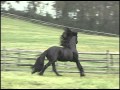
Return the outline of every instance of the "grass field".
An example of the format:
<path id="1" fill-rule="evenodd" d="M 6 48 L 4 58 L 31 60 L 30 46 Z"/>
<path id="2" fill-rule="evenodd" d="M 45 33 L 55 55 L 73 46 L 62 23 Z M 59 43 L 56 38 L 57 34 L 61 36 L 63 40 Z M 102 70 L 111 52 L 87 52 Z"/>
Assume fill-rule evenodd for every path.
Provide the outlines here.
<path id="1" fill-rule="evenodd" d="M 65 88 L 74 89 L 93 89 L 91 88 L 98 89 L 118 89 L 119 87 L 119 77 L 118 75 L 106 74 L 86 74 L 86 77 L 80 77 L 79 74 L 75 73 L 62 73 L 63 76 L 59 77 L 57 77 L 54 73 L 50 72 L 45 72 L 45 75 L 43 76 L 38 76 L 37 74 L 31 75 L 31 73 L 29 72 L 11 71 L 5 72 L 7 71 L 2 71 L 1 74 L 1 88 L 4 89 L 23 89 L 21 88 L 28 89 L 53 89 L 61 89 Z M 63 31 L 60 29 L 55 28 L 41 25 L 35 24 L 25 21 L 17 19 L 13 19 L 6 17 L 1 17 L 1 47 L 10 48 L 17 49 L 15 48 L 21 49 L 40 50 L 44 50 L 51 46 L 55 46 L 53 45 L 59 46 L 59 38 L 60 36 Z M 112 52 L 119 52 L 119 38 L 117 37 L 98 36 L 96 35 L 88 35 L 80 33 L 79 32 L 78 39 L 79 43 L 78 41 L 77 47 L 78 51 L 83 52 L 106 52 L 104 51 L 109 50 Z"/>
<path id="2" fill-rule="evenodd" d="M 45 75 L 43 76 L 38 76 L 37 74 L 31 75 L 31 73 L 27 72 L 2 72 L 1 79 L 2 80 L 1 84 L 1 88 L 4 89 L 118 89 L 119 87 L 119 80 L 118 75 L 108 75 L 110 74 L 106 75 L 98 74 L 99 75 L 95 74 L 89 74 L 85 77 L 80 77 L 79 74 L 73 73 L 75 74 L 62 73 L 63 76 L 56 76 L 54 73 L 50 72 L 45 72 Z"/>
<path id="3" fill-rule="evenodd" d="M 53 45 L 59 46 L 59 40 L 61 33 L 62 35 L 63 30 L 51 27 L 35 24 L 25 21 L 17 19 L 12 19 L 4 17 L 2 17 L 1 20 L 1 43 L 2 47 L 11 48 L 27 49 L 36 50 L 44 50 L 51 46 L 55 46 Z M 119 38 L 117 37 L 98 36 L 96 35 L 88 35 L 80 33 L 79 32 L 78 39 L 79 43 L 78 41 L 77 47 L 78 51 L 83 52 L 88 52 L 86 51 L 92 52 L 96 52 L 94 51 L 101 52 L 105 52 L 106 50 L 110 50 L 112 52 L 117 51 L 118 53 L 119 49 Z"/>

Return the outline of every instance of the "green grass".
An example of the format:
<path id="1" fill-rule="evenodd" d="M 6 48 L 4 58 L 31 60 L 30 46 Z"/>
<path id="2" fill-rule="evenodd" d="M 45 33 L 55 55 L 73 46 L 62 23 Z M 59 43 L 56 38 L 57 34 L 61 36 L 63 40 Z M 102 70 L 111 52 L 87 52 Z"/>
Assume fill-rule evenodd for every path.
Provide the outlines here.
<path id="1" fill-rule="evenodd" d="M 119 80 L 118 75 L 103 75 L 99 74 L 101 75 L 88 74 L 88 75 L 84 77 L 80 77 L 79 74 L 75 74 L 74 72 L 74 74 L 62 73 L 63 76 L 56 76 L 54 73 L 50 72 L 45 72 L 44 76 L 40 76 L 36 74 L 32 75 L 31 74 L 30 72 L 3 72 L 2 70 L 1 77 L 2 81 L 1 84 L 1 88 L 4 89 L 24 89 L 22 88 L 27 89 L 65 89 L 63 88 L 68 89 L 118 89 L 119 87 Z"/>
<path id="2" fill-rule="evenodd" d="M 29 22 L 17 19 L 13 19 L 6 17 L 1 17 L 1 45 L 2 47 L 11 48 L 27 49 L 36 50 L 44 50 L 52 46 L 59 46 L 59 40 L 61 33 L 62 35 L 63 30 L 51 27 L 38 24 L 34 24 Z M 79 32 L 78 38 L 79 44 L 78 42 L 77 47 L 78 51 L 85 52 L 89 51 L 90 52 L 95 52 L 93 51 L 101 52 L 105 52 L 106 50 L 110 50 L 112 52 L 118 52 L 119 48 L 119 38 L 117 37 L 98 36 L 96 35 L 88 35 L 80 33 Z"/>

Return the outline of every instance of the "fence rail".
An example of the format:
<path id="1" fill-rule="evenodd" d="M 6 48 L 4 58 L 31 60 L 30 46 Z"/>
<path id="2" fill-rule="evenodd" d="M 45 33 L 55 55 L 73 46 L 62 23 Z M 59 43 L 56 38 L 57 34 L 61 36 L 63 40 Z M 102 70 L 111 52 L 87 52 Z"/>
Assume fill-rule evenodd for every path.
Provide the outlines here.
<path id="1" fill-rule="evenodd" d="M 117 52 L 111 52 L 108 51 L 104 52 L 79 52 L 80 56 L 79 58 L 82 65 L 83 65 L 83 69 L 84 68 L 86 73 L 107 73 L 118 74 L 119 72 L 119 56 L 120 54 Z M 6 71 L 30 71 L 30 66 L 32 66 L 35 62 L 36 58 L 44 51 L 33 50 L 29 50 L 13 49 L 5 49 L 5 48 L 1 50 L 1 70 Z M 68 73 L 76 73 L 78 72 L 76 66 L 76 64 L 72 62 L 58 62 L 60 61 L 56 62 L 56 66 L 57 66 L 59 72 Z M 49 68 L 48 71 L 51 71 L 51 68 Z M 47 60 L 44 61 L 47 62 Z"/>

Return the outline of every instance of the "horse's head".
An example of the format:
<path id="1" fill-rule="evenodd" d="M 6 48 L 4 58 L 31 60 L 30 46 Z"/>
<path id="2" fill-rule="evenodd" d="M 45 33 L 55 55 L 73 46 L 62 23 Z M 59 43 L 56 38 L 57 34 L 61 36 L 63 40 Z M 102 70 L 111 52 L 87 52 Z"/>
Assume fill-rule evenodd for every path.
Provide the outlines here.
<path id="1" fill-rule="evenodd" d="M 61 44 L 59 45 L 66 47 L 70 47 L 70 42 L 71 42 L 75 45 L 78 43 L 77 38 L 77 32 L 75 32 L 69 29 L 70 28 L 66 28 L 63 30 L 65 30 L 61 36 L 61 41 L 60 42 Z"/>

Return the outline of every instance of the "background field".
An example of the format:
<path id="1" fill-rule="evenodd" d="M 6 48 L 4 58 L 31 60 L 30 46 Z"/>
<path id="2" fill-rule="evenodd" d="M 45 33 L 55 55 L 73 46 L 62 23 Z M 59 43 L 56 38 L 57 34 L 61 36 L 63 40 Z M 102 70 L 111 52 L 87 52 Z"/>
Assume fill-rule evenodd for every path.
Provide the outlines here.
<path id="1" fill-rule="evenodd" d="M 51 27 L 45 26 L 38 24 L 29 23 L 29 22 L 21 20 L 16 19 L 12 19 L 3 17 L 0 19 L 2 20 L 1 25 L 2 30 L 1 31 L 1 39 L 2 47 L 11 48 L 29 49 L 34 50 L 44 50 L 51 46 L 55 46 L 53 45 L 59 46 L 59 40 L 61 33 L 62 35 L 63 30 Z M 83 52 L 95 52 L 95 51 L 99 52 L 103 52 L 107 50 L 110 50 L 112 52 L 117 51 L 118 53 L 119 47 L 119 38 L 117 37 L 98 36 L 96 35 L 88 35 L 80 33 L 78 35 L 78 41 L 77 47 L 78 51 Z"/>
<path id="2" fill-rule="evenodd" d="M 26 72 L 15 71 L 11 71 L 7 72 L 3 71 L 1 73 L 1 87 L 2 89 L 7 88 L 7 89 L 26 88 L 30 88 L 28 89 L 35 88 L 60 88 L 77 88 L 82 89 L 95 88 L 100 89 L 109 88 L 107 89 L 115 88 L 119 88 L 119 75 L 105 74 L 86 74 L 86 77 L 80 77 L 78 73 L 62 73 L 63 76 L 62 77 L 58 77 L 52 72 L 45 72 L 45 75 L 43 76 L 38 76 L 37 74 L 31 75 L 31 73 L 26 71 Z M 10 49 L 11 48 L 16 49 L 16 48 L 20 49 L 33 50 L 44 50 L 51 46 L 55 46 L 53 45 L 59 46 L 59 38 L 63 30 L 51 27 L 41 25 L 37 24 L 30 23 L 30 22 L 17 19 L 13 19 L 6 17 L 2 17 L 1 20 L 2 20 L 1 23 L 1 47 L 9 48 Z M 112 52 L 119 52 L 119 38 L 117 37 L 110 37 L 104 36 L 90 35 L 79 33 L 78 38 L 79 43 L 78 41 L 77 47 L 78 51 L 83 52 L 106 52 L 104 51 L 109 50 Z"/>

